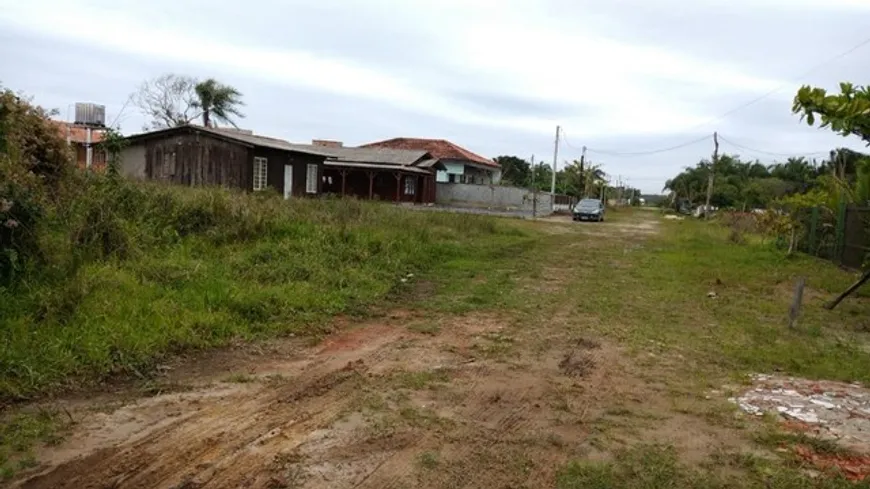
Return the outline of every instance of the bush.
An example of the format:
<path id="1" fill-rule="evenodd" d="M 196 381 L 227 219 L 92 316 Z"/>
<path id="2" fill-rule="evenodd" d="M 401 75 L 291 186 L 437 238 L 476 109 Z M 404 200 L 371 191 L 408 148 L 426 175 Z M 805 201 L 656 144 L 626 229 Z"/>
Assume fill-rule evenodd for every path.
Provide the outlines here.
<path id="1" fill-rule="evenodd" d="M 0 86 L 0 286 L 10 286 L 23 272 L 29 261 L 39 256 L 37 238 L 39 225 L 49 201 L 63 195 L 63 186 L 70 172 L 71 160 L 69 150 L 56 128 L 48 119 L 49 113 L 10 91 Z"/>

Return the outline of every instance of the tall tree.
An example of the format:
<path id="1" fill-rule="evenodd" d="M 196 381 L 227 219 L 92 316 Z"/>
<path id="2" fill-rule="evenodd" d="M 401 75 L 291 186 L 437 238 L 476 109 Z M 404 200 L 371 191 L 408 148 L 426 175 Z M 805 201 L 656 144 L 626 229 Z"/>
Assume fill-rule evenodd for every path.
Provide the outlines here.
<path id="1" fill-rule="evenodd" d="M 200 112 L 196 109 L 197 99 L 195 88 L 197 81 L 191 77 L 168 73 L 143 82 L 131 96 L 132 101 L 148 119 L 144 129 L 160 129 L 188 124 L 199 116 Z"/>
<path id="2" fill-rule="evenodd" d="M 500 165 L 502 172 L 502 183 L 523 187 L 530 185 L 531 175 L 531 166 L 529 162 L 515 156 L 500 156 L 493 159 Z"/>
<path id="3" fill-rule="evenodd" d="M 238 90 L 231 86 L 223 84 L 212 78 L 195 84 L 195 91 L 197 98 L 195 106 L 201 110 L 203 125 L 207 127 L 214 127 L 219 122 L 238 127 L 232 117 L 244 118 L 239 108 L 245 104 L 241 101 L 242 94 Z"/>

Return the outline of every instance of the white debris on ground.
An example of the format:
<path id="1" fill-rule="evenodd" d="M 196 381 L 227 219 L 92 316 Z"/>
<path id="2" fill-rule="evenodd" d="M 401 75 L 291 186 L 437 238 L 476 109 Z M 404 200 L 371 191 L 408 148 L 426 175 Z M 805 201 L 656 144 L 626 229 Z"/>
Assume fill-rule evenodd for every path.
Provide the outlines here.
<path id="1" fill-rule="evenodd" d="M 768 413 L 776 414 L 789 421 L 798 423 L 806 432 L 825 438 L 833 439 L 854 450 L 866 453 L 870 451 L 870 390 L 857 383 L 851 384 L 832 381 L 819 381 L 780 376 L 759 374 L 753 376 L 753 386 L 739 396 L 730 399 L 744 412 L 758 416 Z"/>

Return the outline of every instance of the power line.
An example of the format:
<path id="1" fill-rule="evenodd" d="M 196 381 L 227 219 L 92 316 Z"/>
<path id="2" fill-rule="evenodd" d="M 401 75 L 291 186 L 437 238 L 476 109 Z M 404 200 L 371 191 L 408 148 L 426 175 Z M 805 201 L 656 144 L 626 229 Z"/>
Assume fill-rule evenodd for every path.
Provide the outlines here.
<path id="1" fill-rule="evenodd" d="M 823 151 L 799 153 L 781 153 L 755 149 L 753 148 L 738 144 L 720 135 L 719 139 L 724 142 L 739 149 L 766 155 L 786 157 L 808 156 L 827 155 L 829 151 Z"/>
<path id="2" fill-rule="evenodd" d="M 689 132 L 725 118 L 730 115 L 761 101 L 794 83 L 808 76 L 817 70 L 824 67 L 833 62 L 847 56 L 870 43 L 870 38 L 868 38 L 844 51 L 815 65 L 808 70 L 796 77 L 763 94 L 727 111 L 719 116 L 706 121 L 683 131 L 684 132 Z"/>
<path id="3" fill-rule="evenodd" d="M 845 57 L 862 48 L 870 43 L 870 38 L 867 38 L 846 50 L 835 55 L 813 66 L 809 69 L 798 76 L 782 84 L 767 92 L 727 111 L 718 116 L 705 121 L 680 132 L 690 132 L 725 118 L 737 112 L 753 105 L 765 99 L 787 87 L 793 83 L 802 79 L 833 62 Z M 589 149 L 590 153 L 591 152 L 613 156 L 640 156 L 659 153 L 681 148 L 709 138 L 709 136 L 702 139 L 673 147 L 649 152 L 625 153 L 608 152 Z M 574 149 L 579 149 L 572 146 L 566 140 L 566 144 Z"/>
<path id="4" fill-rule="evenodd" d="M 710 139 L 711 135 L 707 135 L 700 138 L 689 141 L 678 145 L 649 151 L 631 152 L 614 152 L 587 148 L 588 152 L 611 156 L 624 157 L 630 157 L 650 155 L 671 151 L 702 142 Z"/>
<path id="5" fill-rule="evenodd" d="M 579 148 L 572 145 L 569 141 L 565 130 L 562 127 L 561 134 L 562 140 L 565 144 L 567 146 L 572 149 L 580 151 L 582 151 L 582 148 Z"/>

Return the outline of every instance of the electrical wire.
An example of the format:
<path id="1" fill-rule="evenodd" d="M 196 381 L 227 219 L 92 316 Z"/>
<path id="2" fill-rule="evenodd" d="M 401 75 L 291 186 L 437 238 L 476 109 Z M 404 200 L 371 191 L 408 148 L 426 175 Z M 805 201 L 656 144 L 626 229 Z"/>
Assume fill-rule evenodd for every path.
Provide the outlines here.
<path id="1" fill-rule="evenodd" d="M 566 132 L 562 129 L 560 134 L 561 136 L 561 141 L 567 146 L 572 149 L 582 151 L 583 148 L 578 148 L 572 145 L 568 140 Z"/>
<path id="2" fill-rule="evenodd" d="M 857 44 L 842 52 L 815 65 L 798 76 L 761 95 L 725 112 L 719 116 L 713 118 L 681 132 L 689 132 L 725 118 L 730 115 L 755 104 L 763 100 L 796 82 L 801 80 L 816 71 L 828 65 L 833 62 L 849 55 L 867 45 L 870 44 L 870 38 L 867 38 Z"/>
<path id="3" fill-rule="evenodd" d="M 610 156 L 621 157 L 632 157 L 650 155 L 672 151 L 708 140 L 712 138 L 712 135 L 707 135 L 700 138 L 689 141 L 678 145 L 649 151 L 629 152 L 616 152 L 587 148 L 587 151 L 593 153 Z"/>
<path id="4" fill-rule="evenodd" d="M 862 48 L 870 43 L 869 37 L 847 49 L 813 66 L 809 69 L 798 76 L 757 97 L 750 100 L 727 111 L 718 116 L 679 132 L 691 132 L 698 129 L 725 118 L 737 112 L 753 105 L 765 99 L 818 70 L 828 65 L 833 62 L 845 57 Z M 709 138 L 709 136 L 702 139 L 673 147 L 649 152 L 623 153 L 602 151 L 594 150 L 587 148 L 588 151 L 611 156 L 641 156 L 649 154 L 655 154 L 681 148 Z M 579 149 L 569 144 L 566 140 L 566 144 L 573 149 Z M 782 156 L 784 155 L 773 154 L 776 156 Z M 759 150 L 759 153 L 766 153 Z"/>
<path id="5" fill-rule="evenodd" d="M 827 155 L 829 151 L 823 151 L 799 153 L 779 153 L 756 149 L 736 143 L 720 135 L 719 136 L 719 140 L 727 144 L 743 150 L 761 154 L 773 156 L 788 157 L 810 156 Z"/>

